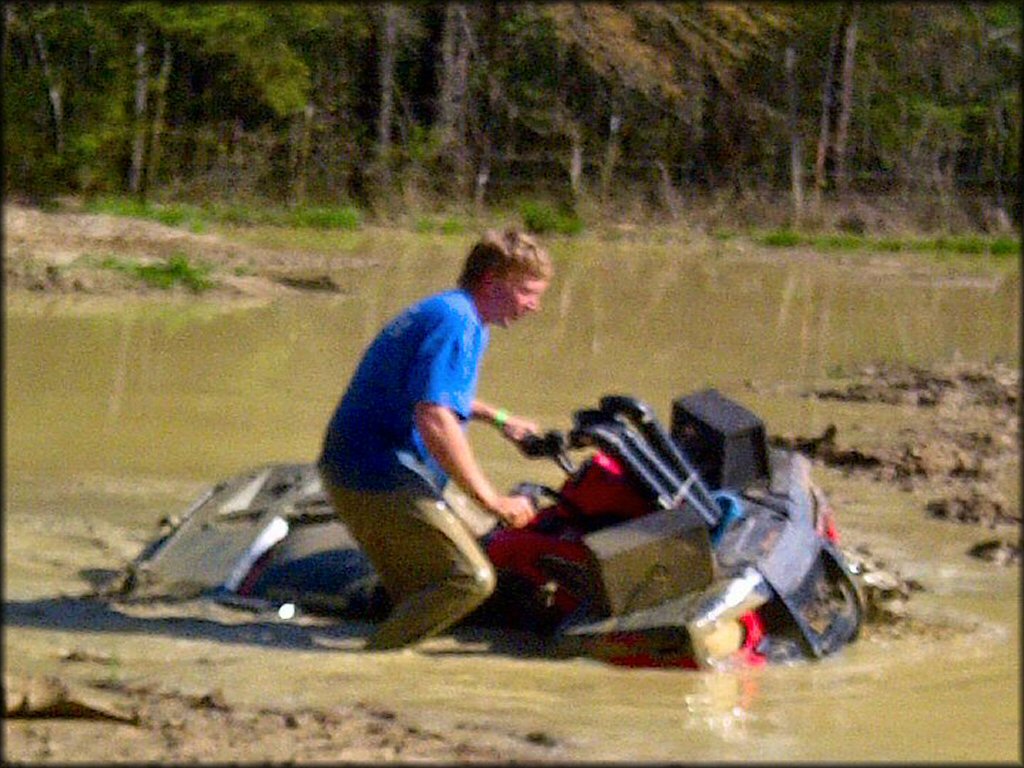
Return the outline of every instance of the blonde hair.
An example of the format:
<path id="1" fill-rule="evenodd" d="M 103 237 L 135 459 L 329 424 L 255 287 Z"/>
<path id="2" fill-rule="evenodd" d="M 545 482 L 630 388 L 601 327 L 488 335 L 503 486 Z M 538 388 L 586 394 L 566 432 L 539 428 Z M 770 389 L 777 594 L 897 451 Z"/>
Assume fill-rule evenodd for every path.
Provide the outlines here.
<path id="1" fill-rule="evenodd" d="M 475 289 L 484 275 L 489 272 L 500 278 L 504 278 L 510 275 L 523 275 L 534 278 L 550 279 L 554 271 L 548 253 L 527 234 L 509 228 L 503 234 L 491 229 L 475 244 L 468 255 L 458 282 L 459 287 L 468 290 Z"/>

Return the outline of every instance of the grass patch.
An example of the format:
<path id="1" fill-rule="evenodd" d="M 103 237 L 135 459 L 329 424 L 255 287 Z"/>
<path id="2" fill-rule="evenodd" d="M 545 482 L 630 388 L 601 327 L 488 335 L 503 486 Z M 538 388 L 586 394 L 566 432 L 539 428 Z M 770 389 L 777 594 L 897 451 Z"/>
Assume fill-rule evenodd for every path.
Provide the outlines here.
<path id="1" fill-rule="evenodd" d="M 528 201 L 521 204 L 519 212 L 526 229 L 536 234 L 548 234 L 552 233 L 572 236 L 581 233 L 584 227 L 581 219 L 574 213 L 557 209 L 551 205 L 534 201 Z"/>
<path id="2" fill-rule="evenodd" d="M 436 232 L 446 235 L 461 235 L 465 233 L 467 228 L 465 224 L 459 219 L 449 217 L 439 221 L 435 218 L 428 216 L 422 216 L 416 219 L 413 227 L 415 232 L 422 234 L 430 234 Z"/>
<path id="3" fill-rule="evenodd" d="M 212 287 L 213 283 L 209 277 L 210 267 L 191 264 L 183 253 L 176 253 L 163 263 L 138 263 L 112 256 L 108 256 L 100 261 L 100 266 L 132 276 L 151 286 L 162 289 L 169 289 L 177 285 L 181 285 L 196 293 L 200 293 Z"/>
<path id="4" fill-rule="evenodd" d="M 128 198 L 103 197 L 91 200 L 84 205 L 87 212 L 137 218 L 153 221 L 173 227 L 185 227 L 199 234 L 205 230 L 209 217 L 200 207 L 186 204 L 160 204 Z"/>
<path id="5" fill-rule="evenodd" d="M 237 226 L 267 226 L 300 229 L 356 231 L 361 227 L 363 218 L 358 209 L 348 206 L 302 206 L 284 209 L 261 206 L 256 207 L 237 204 L 212 206 L 208 213 L 212 221 L 221 224 Z"/>
<path id="6" fill-rule="evenodd" d="M 791 230 L 778 230 L 756 238 L 760 244 L 771 247 L 796 247 L 807 240 Z"/>
<path id="7" fill-rule="evenodd" d="M 260 205 L 228 204 L 213 203 L 202 206 L 172 203 L 157 203 L 122 197 L 100 197 L 88 201 L 85 206 L 86 212 L 114 215 L 149 220 L 176 227 L 186 227 L 197 233 L 204 231 L 209 224 L 223 224 L 241 226 L 267 225 L 283 227 L 353 231 L 362 227 L 363 217 L 359 210 L 351 206 L 303 206 L 285 209 L 276 209 Z"/>
<path id="8" fill-rule="evenodd" d="M 362 216 L 358 210 L 349 206 L 342 207 L 302 207 L 294 209 L 287 213 L 284 224 L 295 227 L 328 230 L 340 230 L 353 231 L 359 229 L 362 224 Z"/>
<path id="9" fill-rule="evenodd" d="M 864 247 L 865 242 L 865 238 L 859 236 L 846 234 L 821 235 L 819 247 L 829 250 L 841 250 L 843 251 L 856 250 Z"/>
<path id="10" fill-rule="evenodd" d="M 1020 253 L 1020 239 L 1013 237 L 989 237 L 982 235 L 939 236 L 932 238 L 896 238 L 890 237 L 876 238 L 847 234 L 831 234 L 809 235 L 801 234 L 788 229 L 781 229 L 754 237 L 756 242 L 767 247 L 782 247 L 809 246 L 824 252 L 863 250 L 870 250 L 894 253 L 929 253 L 940 256 L 955 255 L 982 256 L 986 255 L 1001 256 L 1016 255 Z"/>
<path id="11" fill-rule="evenodd" d="M 436 224 L 432 218 L 428 217 L 420 217 L 415 220 L 413 228 L 416 233 L 421 234 L 427 234 L 431 233 L 435 230 Z"/>
<path id="12" fill-rule="evenodd" d="M 993 238 L 977 235 L 962 235 L 938 238 L 935 242 L 933 247 L 938 251 L 964 255 L 981 255 L 1004 256 L 1020 254 L 1021 244 L 1018 238 L 1004 236 Z"/>
<path id="13" fill-rule="evenodd" d="M 902 240 L 894 238 L 882 238 L 876 242 L 876 247 L 880 250 L 886 252 L 897 253 L 905 250 L 905 244 Z"/>
<path id="14" fill-rule="evenodd" d="M 1021 244 L 1019 239 L 1008 237 L 998 237 L 991 243 L 990 248 L 992 255 L 1001 257 L 1006 256 L 1017 256 L 1021 254 Z"/>
<path id="15" fill-rule="evenodd" d="M 441 233 L 445 235 L 460 235 L 465 233 L 466 227 L 463 222 L 456 219 L 448 218 L 443 221 L 440 226 Z"/>

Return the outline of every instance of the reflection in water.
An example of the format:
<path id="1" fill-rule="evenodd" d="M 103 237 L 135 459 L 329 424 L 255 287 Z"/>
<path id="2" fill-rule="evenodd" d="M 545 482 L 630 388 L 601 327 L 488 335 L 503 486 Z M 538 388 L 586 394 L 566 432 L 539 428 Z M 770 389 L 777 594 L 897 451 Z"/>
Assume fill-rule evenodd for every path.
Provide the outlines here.
<path id="1" fill-rule="evenodd" d="M 713 671 L 697 675 L 696 691 L 685 696 L 686 711 L 689 717 L 685 721 L 685 727 L 691 730 L 708 731 L 728 742 L 742 741 L 748 738 L 747 725 L 752 718 L 751 709 L 758 693 L 758 669 L 741 669 L 731 671 Z"/>
<path id="2" fill-rule="evenodd" d="M 108 428 L 113 425 L 120 412 L 124 395 L 127 379 L 128 355 L 131 337 L 131 331 L 133 315 L 127 312 L 122 321 L 122 328 L 110 397 L 107 412 L 107 424 Z"/>

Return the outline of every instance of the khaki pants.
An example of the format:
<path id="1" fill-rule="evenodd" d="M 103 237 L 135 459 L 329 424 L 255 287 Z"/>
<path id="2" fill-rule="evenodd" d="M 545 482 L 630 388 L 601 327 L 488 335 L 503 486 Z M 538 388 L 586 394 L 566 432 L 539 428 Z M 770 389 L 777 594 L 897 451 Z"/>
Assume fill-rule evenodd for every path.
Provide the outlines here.
<path id="1" fill-rule="evenodd" d="M 429 492 L 412 489 L 382 492 L 355 491 L 337 486 L 324 477 L 323 484 L 335 510 L 372 562 L 394 606 L 386 620 L 377 627 L 365 647 L 375 650 L 400 648 L 441 632 L 471 612 L 493 592 L 496 582 L 494 568 L 474 536 L 446 503 Z"/>

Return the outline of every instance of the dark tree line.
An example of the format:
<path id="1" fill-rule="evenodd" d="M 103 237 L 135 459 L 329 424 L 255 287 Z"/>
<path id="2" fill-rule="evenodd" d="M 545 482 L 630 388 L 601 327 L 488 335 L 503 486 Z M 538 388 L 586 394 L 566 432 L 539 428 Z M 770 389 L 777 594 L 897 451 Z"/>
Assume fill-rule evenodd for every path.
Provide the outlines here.
<path id="1" fill-rule="evenodd" d="M 1016 4 L 986 3 L 515 3 L 485 2 L 345 4 L 237 3 L 5 3 L 3 38 L 5 191 L 45 195 L 68 192 L 357 203 L 370 207 L 415 194 L 419 199 L 487 203 L 526 192 L 572 203 L 640 193 L 670 212 L 686 195 L 763 187 L 790 195 L 797 217 L 806 206 L 854 192 L 937 195 L 984 194 L 998 207 L 1012 203 L 1019 181 L 1021 134 L 1021 17 Z"/>

